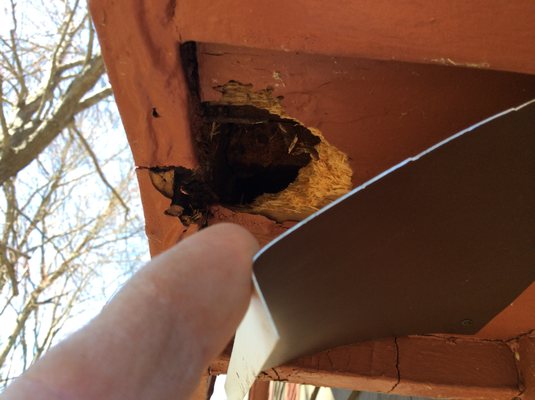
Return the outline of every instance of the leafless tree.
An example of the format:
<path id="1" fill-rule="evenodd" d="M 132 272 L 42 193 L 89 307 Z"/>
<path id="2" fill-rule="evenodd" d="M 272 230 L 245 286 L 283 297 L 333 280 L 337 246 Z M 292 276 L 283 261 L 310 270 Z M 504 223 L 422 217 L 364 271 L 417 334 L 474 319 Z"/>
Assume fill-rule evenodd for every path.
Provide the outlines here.
<path id="1" fill-rule="evenodd" d="M 128 148 L 118 122 L 94 32 L 84 0 L 24 0 L 0 0 L 2 18 L 0 22 L 0 210 L 0 388 L 34 362 L 55 340 L 64 335 L 69 324 L 85 308 L 99 306 L 112 286 L 109 282 L 123 279 L 145 248 L 141 233 L 135 177 Z"/>
<path id="2" fill-rule="evenodd" d="M 0 149 L 0 184 L 12 177 L 29 164 L 81 113 L 111 95 L 111 88 L 103 84 L 104 64 L 96 46 L 95 34 L 85 7 L 85 1 L 67 0 L 50 2 L 26 1 L 18 5 L 11 0 L 4 12 L 11 15 L 11 29 L 1 37 L 1 77 L 0 86 L 2 99 L 0 113 L 0 120 L 2 128 L 2 145 Z"/>

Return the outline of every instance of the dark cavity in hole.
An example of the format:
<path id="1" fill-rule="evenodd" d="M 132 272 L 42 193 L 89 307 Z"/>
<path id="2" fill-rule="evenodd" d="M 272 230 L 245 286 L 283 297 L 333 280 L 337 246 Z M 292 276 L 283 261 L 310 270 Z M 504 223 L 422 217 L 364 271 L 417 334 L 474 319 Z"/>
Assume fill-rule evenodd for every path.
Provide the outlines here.
<path id="1" fill-rule="evenodd" d="M 158 118 L 160 117 L 160 115 L 155 107 L 154 108 L 153 106 L 151 114 L 153 116 L 151 117 Z"/>
<path id="2" fill-rule="evenodd" d="M 296 121 L 250 105 L 230 105 L 206 102 L 201 104 L 202 110 L 201 139 L 198 148 L 203 161 L 205 179 L 222 204 L 243 205 L 253 202 L 255 198 L 265 193 L 276 193 L 282 191 L 297 178 L 299 170 L 318 156 L 315 146 L 321 141 L 310 130 Z"/>

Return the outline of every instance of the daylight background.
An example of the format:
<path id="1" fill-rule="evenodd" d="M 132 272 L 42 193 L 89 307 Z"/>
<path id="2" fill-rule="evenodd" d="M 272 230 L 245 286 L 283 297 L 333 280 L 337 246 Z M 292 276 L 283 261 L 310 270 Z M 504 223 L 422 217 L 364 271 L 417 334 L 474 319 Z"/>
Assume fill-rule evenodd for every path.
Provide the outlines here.
<path id="1" fill-rule="evenodd" d="M 27 368 L 53 344 L 91 319 L 124 281 L 145 261 L 149 258 L 133 161 L 113 98 L 85 1 L 0 0 L 0 214 L 0 390 Z"/>

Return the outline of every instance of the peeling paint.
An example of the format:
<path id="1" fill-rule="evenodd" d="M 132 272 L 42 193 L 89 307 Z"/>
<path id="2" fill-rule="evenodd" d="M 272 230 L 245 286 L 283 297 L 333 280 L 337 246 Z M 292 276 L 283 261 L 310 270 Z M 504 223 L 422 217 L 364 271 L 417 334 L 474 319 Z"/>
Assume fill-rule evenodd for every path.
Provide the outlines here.
<path id="1" fill-rule="evenodd" d="M 467 67 L 473 68 L 486 69 L 490 68 L 490 64 L 487 62 L 474 63 L 466 62 L 461 62 L 455 61 L 450 58 L 436 58 L 434 59 L 430 59 L 429 61 L 433 63 L 450 66 L 454 66 Z"/>

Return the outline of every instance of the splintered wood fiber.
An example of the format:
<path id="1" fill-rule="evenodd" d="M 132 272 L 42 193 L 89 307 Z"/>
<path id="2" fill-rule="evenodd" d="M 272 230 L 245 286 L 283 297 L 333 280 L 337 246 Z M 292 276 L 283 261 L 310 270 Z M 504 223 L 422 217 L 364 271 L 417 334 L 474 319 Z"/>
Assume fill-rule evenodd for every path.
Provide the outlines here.
<path id="1" fill-rule="evenodd" d="M 247 212 L 261 214 L 278 221 L 295 220 L 301 220 L 320 209 L 339 197 L 347 193 L 352 187 L 352 171 L 349 164 L 347 155 L 329 143 L 318 129 L 307 127 L 313 134 L 320 138 L 320 143 L 315 146 L 317 157 L 313 157 L 311 162 L 300 169 L 297 178 L 285 189 L 277 193 L 266 193 L 256 198 L 247 208 Z M 281 104 L 281 98 L 273 98 L 271 88 L 253 91 L 252 85 L 246 85 L 232 81 L 218 88 L 222 95 L 220 103 L 234 105 L 250 105 L 268 110 L 270 113 L 279 115 L 285 118 L 290 118 L 303 125 L 300 121 L 286 114 Z"/>

